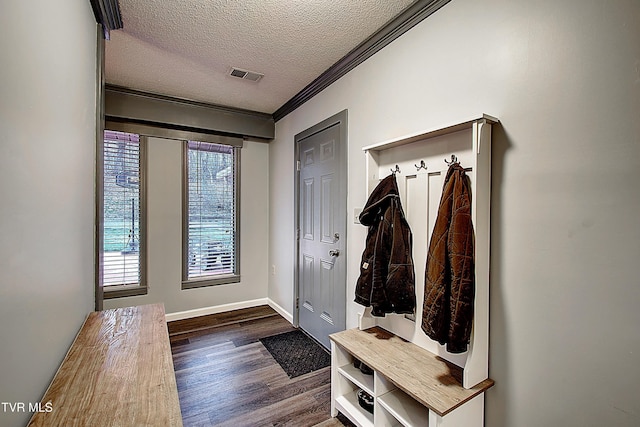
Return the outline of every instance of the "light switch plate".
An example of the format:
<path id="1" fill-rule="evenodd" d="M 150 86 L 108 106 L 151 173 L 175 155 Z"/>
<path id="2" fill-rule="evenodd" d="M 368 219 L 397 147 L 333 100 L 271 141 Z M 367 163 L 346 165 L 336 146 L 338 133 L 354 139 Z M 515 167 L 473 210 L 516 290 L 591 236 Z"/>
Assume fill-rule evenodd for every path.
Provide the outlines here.
<path id="1" fill-rule="evenodd" d="M 354 224 L 360 224 L 359 217 L 361 213 L 363 210 L 363 208 L 355 208 L 354 211 Z"/>

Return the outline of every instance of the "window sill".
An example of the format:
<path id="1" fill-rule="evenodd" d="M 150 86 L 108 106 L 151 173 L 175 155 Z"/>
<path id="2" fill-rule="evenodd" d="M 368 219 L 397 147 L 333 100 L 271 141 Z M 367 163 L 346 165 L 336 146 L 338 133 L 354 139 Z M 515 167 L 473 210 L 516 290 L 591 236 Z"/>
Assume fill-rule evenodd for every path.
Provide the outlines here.
<path id="1" fill-rule="evenodd" d="M 240 275 L 234 274 L 221 276 L 209 277 L 194 279 L 182 282 L 182 290 L 192 289 L 197 288 L 220 285 L 236 283 L 240 282 Z"/>
<path id="2" fill-rule="evenodd" d="M 126 297 L 138 296 L 147 294 L 147 287 L 138 285 L 118 285 L 114 286 L 107 286 L 103 287 L 103 300 L 112 299 Z"/>

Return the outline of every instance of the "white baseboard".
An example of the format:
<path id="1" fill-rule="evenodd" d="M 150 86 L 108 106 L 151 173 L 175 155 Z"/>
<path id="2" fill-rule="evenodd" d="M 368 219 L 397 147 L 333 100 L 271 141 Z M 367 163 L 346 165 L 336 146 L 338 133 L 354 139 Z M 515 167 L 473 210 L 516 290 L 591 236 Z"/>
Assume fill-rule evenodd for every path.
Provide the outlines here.
<path id="1" fill-rule="evenodd" d="M 278 308 L 273 307 L 271 299 L 266 298 L 252 300 L 207 307 L 172 313 L 167 313 L 165 316 L 167 322 L 185 319 L 219 313 L 240 309 L 254 307 L 262 305 L 270 305 L 284 317 L 288 318 L 277 309 Z"/>
<path id="2" fill-rule="evenodd" d="M 268 298 L 268 305 L 271 307 L 276 311 L 283 317 L 288 321 L 293 324 L 293 316 L 292 314 L 288 312 L 283 308 L 272 300 Z"/>

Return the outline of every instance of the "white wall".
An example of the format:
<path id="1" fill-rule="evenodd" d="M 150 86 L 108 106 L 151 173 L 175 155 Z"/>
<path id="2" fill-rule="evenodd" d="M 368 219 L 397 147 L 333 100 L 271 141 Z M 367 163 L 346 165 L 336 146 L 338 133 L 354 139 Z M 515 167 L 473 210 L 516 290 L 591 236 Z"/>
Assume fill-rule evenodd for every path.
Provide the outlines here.
<path id="1" fill-rule="evenodd" d="M 349 109 L 348 217 L 366 202 L 363 146 L 469 117 L 483 112 L 497 116 L 502 124 L 494 129 L 493 162 L 490 374 L 497 384 L 487 393 L 487 427 L 569 426 L 637 426 L 640 422 L 640 370 L 637 363 L 640 352 L 640 282 L 636 266 L 640 257 L 640 49 L 640 4 L 635 0 L 597 1 L 455 0 L 276 124 L 277 139 L 270 145 L 270 261 L 277 271 L 269 280 L 269 297 L 293 313 L 294 211 L 294 135 L 345 108 Z M 349 223 L 347 248 L 348 276 L 347 327 L 355 327 L 359 306 L 352 301 L 365 234 L 364 227 Z"/>
<path id="2" fill-rule="evenodd" d="M 174 314 L 179 317 L 190 316 L 195 313 L 183 313 L 192 310 L 200 310 L 198 314 L 220 310 L 219 306 L 226 308 L 247 305 L 256 300 L 267 301 L 268 259 L 269 151 L 268 144 L 246 140 L 240 154 L 240 196 L 240 264 L 241 282 L 186 290 L 181 290 L 182 263 L 182 143 L 176 140 L 149 138 L 148 151 L 147 211 L 148 215 L 148 251 L 147 268 L 148 294 L 142 296 L 104 300 L 104 308 L 112 308 L 163 302 L 167 314 Z"/>
<path id="3" fill-rule="evenodd" d="M 74 0 L 25 2 L 20 0 L 11 0 L 0 3 L 0 54 L 2 61 L 0 72 L 0 343 L 0 401 L 26 404 L 40 400 L 88 312 L 93 309 L 94 277 L 94 209 L 96 54 L 96 26 L 89 2 Z M 0 426 L 24 426 L 30 417 L 30 413 L 6 411 L 0 406 Z"/>

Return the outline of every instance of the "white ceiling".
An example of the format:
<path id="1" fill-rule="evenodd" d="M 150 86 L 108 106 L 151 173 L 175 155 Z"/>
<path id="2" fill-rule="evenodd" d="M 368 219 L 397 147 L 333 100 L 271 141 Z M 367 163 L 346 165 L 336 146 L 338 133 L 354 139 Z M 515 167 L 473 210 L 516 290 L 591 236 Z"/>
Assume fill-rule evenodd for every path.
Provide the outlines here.
<path id="1" fill-rule="evenodd" d="M 105 78 L 107 83 L 148 92 L 267 113 L 275 111 L 346 54 L 414 2 L 414 0 L 124 0 L 119 1 L 124 28 L 111 33 L 105 49 Z M 257 83 L 227 75 L 232 66 L 265 74 Z"/>

